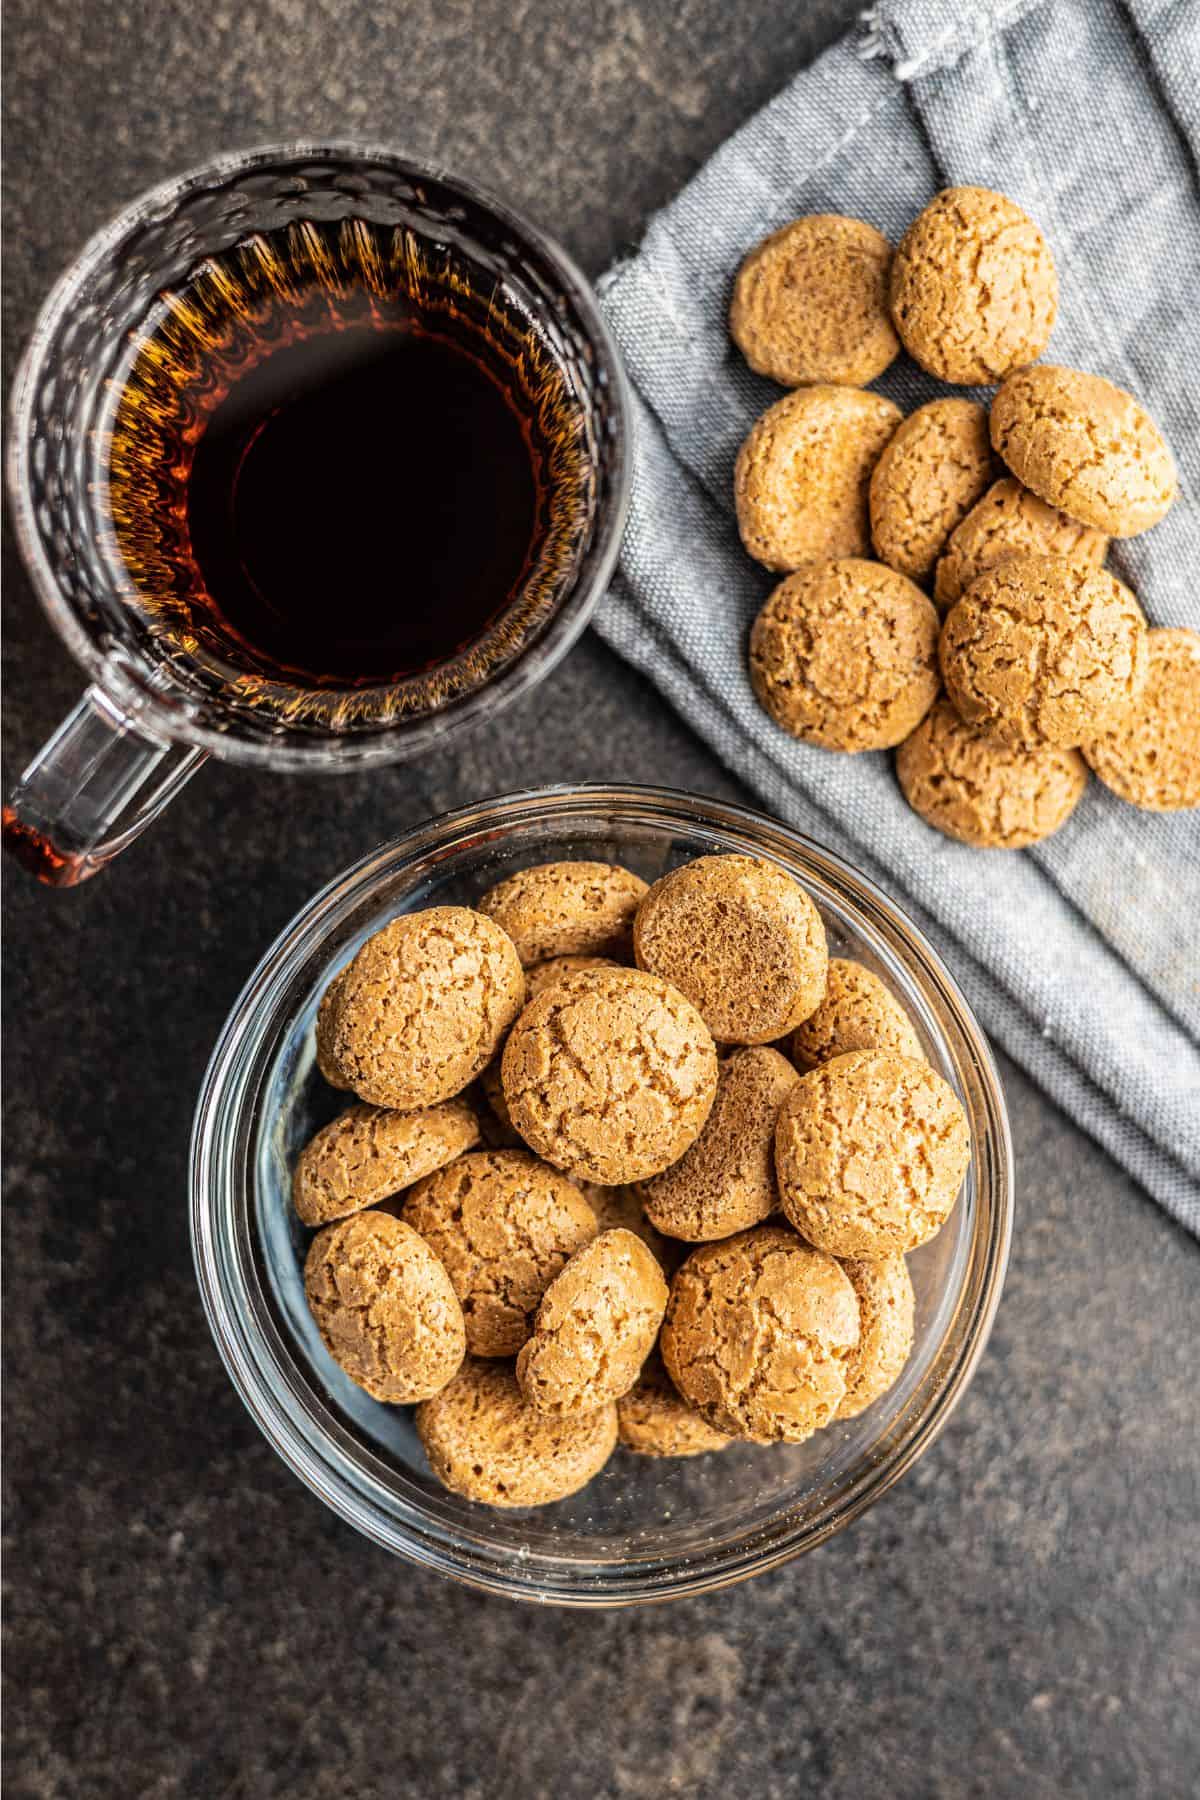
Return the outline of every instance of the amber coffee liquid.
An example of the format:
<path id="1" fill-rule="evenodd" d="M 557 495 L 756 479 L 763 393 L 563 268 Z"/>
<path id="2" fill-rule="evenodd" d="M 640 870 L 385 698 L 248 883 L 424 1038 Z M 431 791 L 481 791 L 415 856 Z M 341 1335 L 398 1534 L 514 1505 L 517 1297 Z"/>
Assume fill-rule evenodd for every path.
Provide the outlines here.
<path id="1" fill-rule="evenodd" d="M 319 689 L 414 683 L 416 694 L 471 686 L 512 655 L 569 571 L 573 535 L 587 496 L 587 462 L 562 372 L 517 307 L 444 248 L 432 251 L 409 232 L 352 221 L 257 236 L 203 265 L 187 288 L 163 296 L 159 316 L 137 350 L 115 409 L 109 465 L 109 510 L 127 598 L 173 657 L 226 665 L 251 699 L 256 681 Z"/>

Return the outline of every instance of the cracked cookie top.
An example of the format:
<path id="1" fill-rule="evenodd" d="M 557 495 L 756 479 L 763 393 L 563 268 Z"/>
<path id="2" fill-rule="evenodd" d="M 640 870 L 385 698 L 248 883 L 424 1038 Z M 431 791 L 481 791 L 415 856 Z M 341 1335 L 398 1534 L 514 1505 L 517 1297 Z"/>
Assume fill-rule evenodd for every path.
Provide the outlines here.
<path id="1" fill-rule="evenodd" d="M 908 803 L 928 823 L 951 838 L 976 847 L 1018 849 L 1047 838 L 1067 821 L 1086 788 L 1087 765 L 1077 751 L 1046 744 L 1030 750 L 1016 749 L 963 723 L 948 700 L 940 700 L 896 754 L 897 776 Z"/>
<path id="2" fill-rule="evenodd" d="M 468 1359 L 454 1379 L 435 1396 L 416 1408 L 415 1427 L 435 1475 L 451 1491 L 498 1508 L 547 1504 L 574 1494 L 601 1471 L 616 1445 L 617 1413 L 612 1403 L 585 1414 L 567 1417 L 539 1413 L 523 1398 L 510 1363 Z"/>
<path id="3" fill-rule="evenodd" d="M 968 385 L 990 384 L 1040 355 L 1050 337 L 1057 311 L 1058 282 L 1053 256 L 1039 228 L 1024 211 L 1004 195 L 982 188 L 968 186 L 947 188 L 935 196 L 907 229 L 893 259 L 890 290 L 892 318 L 907 351 L 926 371 L 947 382 Z"/>
<path id="4" fill-rule="evenodd" d="M 667 1283 L 657 1259 L 637 1235 L 619 1228 L 601 1232 L 571 1258 L 547 1289 L 538 1308 L 532 1332 L 517 1358 L 516 1376 L 523 1395 L 540 1412 L 562 1416 L 587 1412 L 621 1397 L 633 1386 L 646 1358 L 655 1345 L 668 1297 Z"/>
<path id="5" fill-rule="evenodd" d="M 669 1376 L 684 1397 L 715 1430 L 760 1442 L 801 1442 L 831 1421 L 846 1395 L 848 1359 L 859 1342 L 859 1309 L 851 1282 L 834 1258 L 803 1242 L 786 1226 L 762 1226 L 694 1250 L 674 1278 L 661 1338 L 661 1352 Z"/>
<path id="6" fill-rule="evenodd" d="M 939 685 L 937 661 L 938 617 L 932 602 L 908 578 L 881 564 L 847 557 L 799 571 L 776 587 L 752 626 L 749 655 L 751 680 L 758 700 L 774 721 L 790 734 L 826 748 L 854 752 L 895 746 L 913 730 L 936 697 Z"/>
<path id="7" fill-rule="evenodd" d="M 315 1227 L 381 1202 L 464 1153 L 480 1140 L 478 1116 L 470 1103 L 458 1097 L 423 1111 L 404 1113 L 362 1105 L 353 1106 L 315 1134 L 300 1155 L 293 1176 L 292 1196 L 295 1209 L 304 1225 Z"/>
<path id="8" fill-rule="evenodd" d="M 495 921 L 514 942 L 522 964 L 527 967 L 565 956 L 614 957 L 628 956 L 633 915 L 647 884 L 632 872 L 618 865 L 589 861 L 560 861 L 520 869 L 486 892 L 478 901 L 478 910 Z"/>
<path id="9" fill-rule="evenodd" d="M 1172 811 L 1200 806 L 1200 633 L 1180 628 L 1150 630 L 1147 634 L 1147 675 L 1144 689 L 1135 704 L 1107 734 L 1084 745 L 1084 757 L 1101 781 L 1123 800 L 1152 811 Z"/>
<path id="10" fill-rule="evenodd" d="M 935 1236 L 955 1204 L 970 1158 L 969 1129 L 963 1107 L 948 1083 L 923 1061 L 885 1051 L 860 1051 L 838 1056 L 802 1077 L 788 1096 L 779 1115 L 776 1142 L 777 1171 L 783 1212 L 805 1239 L 836 1256 L 877 1258 L 913 1249 Z"/>
<path id="11" fill-rule="evenodd" d="M 875 463 L 903 418 L 899 409 L 883 396 L 852 387 L 817 384 L 786 395 L 759 418 L 740 449 L 735 468 L 734 493 L 737 523 L 747 553 L 770 569 L 785 572 L 833 557 L 868 556 L 871 548 L 868 509 L 869 482 Z"/>
<path id="12" fill-rule="evenodd" d="M 804 1072 L 839 1055 L 862 1049 L 885 1049 L 921 1060 L 923 1053 L 917 1031 L 901 1004 L 875 973 L 856 961 L 838 958 L 830 960 L 825 995 L 814 1013 L 794 1031 L 790 1050 L 797 1067 Z"/>
<path id="13" fill-rule="evenodd" d="M 595 1236 L 598 1222 L 583 1196 L 565 1176 L 525 1152 L 501 1150 L 471 1152 L 416 1184 L 404 1202 L 402 1218 L 427 1242 L 447 1272 L 462 1309 L 469 1353 L 484 1357 L 514 1356 L 526 1341 L 545 1290 L 575 1254 Z"/>
<path id="14" fill-rule="evenodd" d="M 1015 748 L 1032 749 L 1047 745 L 1073 749 L 1113 728 L 1138 697 L 1144 685 L 1147 661 L 1145 620 L 1133 595 L 1110 573 L 1056 557 L 1017 554 L 979 575 L 945 620 L 940 641 L 941 668 L 952 704 L 963 721 Z"/>
<path id="15" fill-rule="evenodd" d="M 997 480 L 952 533 L 936 568 L 934 599 L 943 614 L 958 601 L 976 577 L 1012 554 L 1025 553 L 1062 556 L 1093 568 L 1103 565 L 1110 539 L 1043 501 L 1012 477 Z"/>
<path id="16" fill-rule="evenodd" d="M 312 1239 L 305 1265 L 305 1293 L 311 1313 L 330 1354 L 351 1380 L 379 1401 L 401 1404 L 419 1401 L 437 1392 L 459 1368 L 466 1348 L 462 1312 L 447 1273 L 427 1244 L 408 1226 L 388 1213 L 369 1211 L 325 1227 Z"/>
<path id="17" fill-rule="evenodd" d="M 987 488 L 994 466 L 986 408 L 962 397 L 935 400 L 910 413 L 887 444 L 872 473 L 869 490 L 871 532 L 875 551 L 882 561 L 917 583 L 925 583 L 951 534 Z"/>
<path id="18" fill-rule="evenodd" d="M 584 1179 L 615 1185 L 650 1177 L 676 1160 L 696 1137 L 711 1107 L 716 1087 L 717 1056 L 711 1035 L 693 1004 L 666 981 L 640 970 L 615 968 L 586 971 L 567 976 L 528 1005 L 509 1034 L 502 1061 L 503 1091 L 514 1127 L 538 1155 Z"/>
<path id="19" fill-rule="evenodd" d="M 1118 538 L 1136 535 L 1157 523 L 1171 507 L 1178 485 L 1173 455 L 1153 419 L 1131 395 L 1100 376 L 1050 364 L 1018 369 L 1003 383 L 991 406 L 991 434 L 994 448 L 1021 482 L 1046 502 L 1087 525 Z"/>
<path id="20" fill-rule="evenodd" d="M 400 916 L 370 937 L 338 980 L 336 998 L 328 1020 L 327 1059 L 360 1099 L 378 1105 L 405 1111 L 431 1105 L 461 1092 L 486 1066 L 525 1000 L 525 976 L 511 940 L 494 921 L 466 907 L 439 906 Z"/>
<path id="21" fill-rule="evenodd" d="M 729 317 L 730 333 L 753 370 L 792 388 L 809 382 L 865 385 L 880 376 L 898 354 L 900 346 L 888 308 L 888 279 L 893 249 L 884 235 L 862 220 L 836 215 L 809 215 L 796 220 L 767 237 L 746 255 L 736 278 Z"/>
<path id="22" fill-rule="evenodd" d="M 671 983 L 697 1007 L 714 1039 L 734 1045 L 774 1042 L 814 1009 L 824 991 L 827 961 L 824 926 L 816 906 L 792 875 L 768 860 L 738 854 L 697 857 L 660 878 L 646 896 L 635 920 L 634 947 L 639 966 Z"/>

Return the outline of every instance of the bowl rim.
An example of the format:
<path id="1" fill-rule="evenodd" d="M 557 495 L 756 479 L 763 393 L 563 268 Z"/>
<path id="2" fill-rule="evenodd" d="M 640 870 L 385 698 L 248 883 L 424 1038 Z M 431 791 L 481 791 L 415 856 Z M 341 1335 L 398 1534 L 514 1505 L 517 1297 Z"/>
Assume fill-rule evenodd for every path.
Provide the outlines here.
<path id="1" fill-rule="evenodd" d="M 775 1567 L 825 1542 L 888 1491 L 937 1438 L 976 1372 L 999 1304 L 1011 1244 L 1014 1155 L 1002 1087 L 988 1043 L 960 989 L 920 929 L 872 882 L 814 840 L 748 806 L 652 785 L 591 782 L 524 789 L 452 809 L 367 852 L 306 901 L 261 957 L 226 1018 L 201 1084 L 190 1149 L 190 1221 L 195 1269 L 206 1318 L 229 1376 L 256 1423 L 288 1467 L 337 1514 L 383 1548 L 486 1592 L 529 1601 L 589 1608 L 651 1602 L 711 1592 Z M 550 825 L 580 812 L 624 822 L 747 835 L 769 856 L 771 842 L 840 892 L 868 925 L 902 947 L 906 969 L 932 984 L 972 1080 L 976 1216 L 957 1295 L 922 1387 L 933 1385 L 912 1419 L 902 1413 L 885 1434 L 884 1454 L 862 1459 L 847 1493 L 816 1522 L 788 1524 L 788 1508 L 748 1536 L 726 1535 L 704 1557 L 642 1556 L 634 1566 L 533 1555 L 517 1570 L 511 1551 L 489 1546 L 485 1527 L 472 1534 L 390 1494 L 388 1509 L 370 1492 L 372 1454 L 332 1416 L 307 1419 L 270 1378 L 262 1320 L 236 1308 L 231 1257 L 249 1255 L 254 1248 L 226 1241 L 217 1223 L 239 1188 L 239 1149 L 254 1122 L 256 1091 L 248 1086 L 257 1052 L 272 1029 L 280 1031 L 280 1002 L 305 953 L 335 950 L 334 928 L 390 874 L 521 825 Z M 269 1318 L 265 1322 L 287 1356 L 288 1347 Z M 347 1466 L 343 1445 L 355 1445 L 356 1462 Z"/>

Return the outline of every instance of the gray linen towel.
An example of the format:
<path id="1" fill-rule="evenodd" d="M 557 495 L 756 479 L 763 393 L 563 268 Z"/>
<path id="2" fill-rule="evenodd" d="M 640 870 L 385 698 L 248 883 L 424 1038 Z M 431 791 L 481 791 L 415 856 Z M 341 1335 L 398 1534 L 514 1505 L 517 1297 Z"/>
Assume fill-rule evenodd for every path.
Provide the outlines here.
<path id="1" fill-rule="evenodd" d="M 650 227 L 639 252 L 602 282 L 602 302 L 633 379 L 636 447 L 633 507 L 619 577 L 596 622 L 602 637 L 640 669 L 777 815 L 839 851 L 901 900 L 938 945 L 994 1038 L 1185 1226 L 1200 1234 L 1200 816 L 1140 814 L 1093 782 L 1070 823 L 1030 852 L 980 852 L 943 839 L 906 808 L 888 755 L 838 756 L 791 740 L 756 707 L 745 668 L 746 633 L 774 580 L 741 552 L 731 511 L 732 468 L 740 440 L 780 390 L 750 373 L 727 338 L 726 315 L 732 275 L 744 252 L 764 234 L 802 212 L 835 211 L 865 217 L 895 240 L 936 189 L 951 182 L 995 186 L 1021 202 L 1047 231 L 1061 274 L 1060 318 L 1046 358 L 1100 372 L 1142 397 L 1168 434 L 1181 468 L 1181 496 L 1163 525 L 1114 549 L 1110 562 L 1158 624 L 1200 626 L 1200 194 L 1200 10 L 1184 0 L 882 0 L 854 33 L 800 75 L 722 148 Z M 908 409 L 934 395 L 938 386 L 902 359 L 877 385 Z"/>

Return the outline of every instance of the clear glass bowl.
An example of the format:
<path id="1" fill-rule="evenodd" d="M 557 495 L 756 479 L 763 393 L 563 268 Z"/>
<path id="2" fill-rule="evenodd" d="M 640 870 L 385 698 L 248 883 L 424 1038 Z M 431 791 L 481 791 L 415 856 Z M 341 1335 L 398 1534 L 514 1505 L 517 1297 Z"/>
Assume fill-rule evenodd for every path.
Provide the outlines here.
<path id="1" fill-rule="evenodd" d="M 528 1600 L 587 1606 L 640 1602 L 703 1592 L 768 1569 L 824 1541 L 883 1494 L 933 1441 L 968 1383 L 982 1352 L 1000 1295 L 1011 1234 L 1012 1156 L 1004 1098 L 987 1044 L 964 998 L 923 936 L 878 889 L 818 845 L 748 809 L 654 788 L 592 785 L 508 795 L 445 815 L 362 859 L 312 900 L 266 953 L 237 1002 L 213 1054 L 199 1101 L 192 1146 L 191 1213 L 196 1268 L 209 1322 L 231 1377 L 255 1419 L 286 1463 L 335 1511 L 370 1538 L 402 1556 L 486 1590 Z M 711 852 L 746 852 L 775 859 L 801 882 L 822 911 L 833 953 L 853 956 L 875 969 L 910 1010 L 932 1063 L 957 1089 L 971 1121 L 974 1156 L 960 1199 L 940 1235 L 910 1258 L 917 1299 L 916 1347 L 899 1383 L 866 1412 L 797 1446 L 739 1446 L 693 1460 L 657 1461 L 618 1451 L 602 1475 L 572 1499 L 539 1509 L 495 1511 L 448 1494 L 431 1477 L 407 1410 L 375 1403 L 345 1378 L 323 1349 L 304 1305 L 302 1270 L 307 1237 L 290 1208 L 290 1173 L 300 1147 L 343 1103 L 315 1070 L 313 1026 L 320 993 L 366 938 L 399 912 L 439 903 L 468 903 L 513 868 L 568 856 L 621 861 L 650 880 L 682 861 Z"/>

